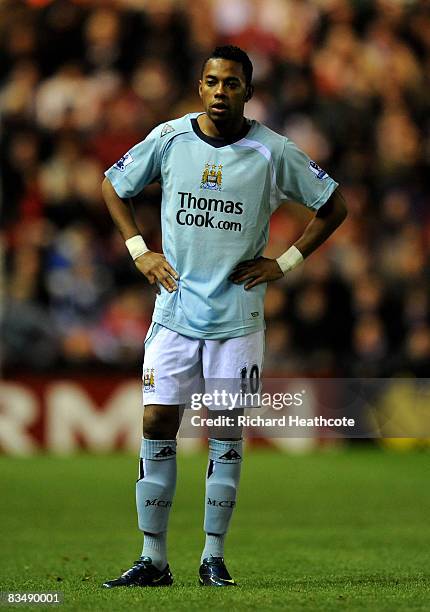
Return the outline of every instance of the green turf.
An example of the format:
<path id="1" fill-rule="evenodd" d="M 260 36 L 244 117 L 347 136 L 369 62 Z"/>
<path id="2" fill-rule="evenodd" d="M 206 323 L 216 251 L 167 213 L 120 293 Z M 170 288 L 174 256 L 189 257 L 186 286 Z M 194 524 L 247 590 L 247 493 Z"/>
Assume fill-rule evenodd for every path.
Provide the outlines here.
<path id="1" fill-rule="evenodd" d="M 175 577 L 174 588 L 107 590 L 98 587 L 102 581 L 116 576 L 139 556 L 141 538 L 137 531 L 134 504 L 134 477 L 138 469 L 133 456 L 81 456 L 69 458 L 0 459 L 1 489 L 1 591 L 64 591 L 65 603 L 56 609 L 69 610 L 235 610 L 387 611 L 430 609 L 430 459 L 427 452 L 402 454 L 363 449 L 346 452 L 321 452 L 300 457 L 268 452 L 249 452 L 244 463 L 240 495 L 226 551 L 229 569 L 241 586 L 235 589 L 204 589 L 195 585 L 202 542 L 203 492 L 206 457 L 202 454 L 180 457 L 178 487 L 171 520 L 169 561 Z"/>

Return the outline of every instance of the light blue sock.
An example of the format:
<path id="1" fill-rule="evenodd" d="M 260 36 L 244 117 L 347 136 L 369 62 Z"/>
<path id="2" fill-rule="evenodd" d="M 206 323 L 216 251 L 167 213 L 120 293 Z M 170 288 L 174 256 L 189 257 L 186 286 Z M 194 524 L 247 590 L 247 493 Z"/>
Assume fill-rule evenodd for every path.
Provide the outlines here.
<path id="1" fill-rule="evenodd" d="M 242 456 L 242 440 L 234 441 L 222 441 L 214 439 L 209 439 L 209 459 L 206 484 L 206 490 L 204 530 L 206 534 L 205 546 L 202 555 L 201 560 L 211 556 L 218 557 L 224 557 L 224 541 L 236 502 L 237 489 L 239 484 Z"/>
<path id="2" fill-rule="evenodd" d="M 145 532 L 144 537 L 144 543 L 142 553 L 142 557 L 151 557 L 152 563 L 159 569 L 163 571 L 167 564 L 167 532 L 162 532 L 158 534 L 152 534 Z"/>
<path id="3" fill-rule="evenodd" d="M 172 504 L 176 486 L 176 440 L 154 440 L 142 438 L 139 468 L 139 478 L 136 484 L 136 500 L 139 528 L 145 533 L 142 555 L 151 557 L 153 563 L 157 568 L 163 570 L 167 563 L 166 539 L 169 515 Z"/>

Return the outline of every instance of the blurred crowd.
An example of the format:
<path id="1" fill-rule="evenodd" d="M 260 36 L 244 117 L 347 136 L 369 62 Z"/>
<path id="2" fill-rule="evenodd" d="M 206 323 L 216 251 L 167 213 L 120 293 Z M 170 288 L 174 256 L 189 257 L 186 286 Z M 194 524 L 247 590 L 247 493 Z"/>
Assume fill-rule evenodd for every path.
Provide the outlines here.
<path id="1" fill-rule="evenodd" d="M 100 188 L 103 172 L 158 123 L 201 109 L 196 87 L 202 61 L 217 44 L 236 44 L 247 50 L 254 64 L 256 92 L 245 113 L 292 139 L 341 184 L 350 215 L 334 236 L 284 281 L 269 285 L 266 303 L 266 373 L 276 375 L 326 375 L 364 377 L 403 375 L 428 376 L 430 371 L 430 0 L 421 0 L 39 0 L 0 2 L 0 62 L 2 251 L 4 272 L 1 320 L 2 366 L 5 372 L 109 369 L 134 371 L 141 359 L 143 340 L 151 319 L 154 294 L 132 263 L 102 201 Z M 298 237 L 309 218 L 307 210 L 295 204 L 284 204 L 272 218 L 268 256 L 278 256 Z M 159 186 L 150 186 L 135 200 L 136 213 L 150 248 L 160 251 Z"/>

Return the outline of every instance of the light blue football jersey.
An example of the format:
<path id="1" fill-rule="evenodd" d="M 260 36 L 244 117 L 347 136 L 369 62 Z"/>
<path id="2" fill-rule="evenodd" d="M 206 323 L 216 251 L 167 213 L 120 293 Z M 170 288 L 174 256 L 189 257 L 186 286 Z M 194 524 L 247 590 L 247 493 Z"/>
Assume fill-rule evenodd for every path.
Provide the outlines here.
<path id="1" fill-rule="evenodd" d="M 283 199 L 299 201 L 315 212 L 326 202 L 338 184 L 289 140 L 255 121 L 249 121 L 250 127 L 245 137 L 224 146 L 214 146 L 200 137 L 193 129 L 192 120 L 202 113 L 193 113 L 158 126 L 105 173 L 120 198 L 134 197 L 148 184 L 159 181 L 162 188 L 161 218 L 163 254 L 179 275 L 178 289 L 171 294 L 160 285 L 161 294 L 157 296 L 152 320 L 185 336 L 206 339 L 222 339 L 242 336 L 264 328 L 264 299 L 267 284 L 261 284 L 245 292 L 244 285 L 233 284 L 228 278 L 237 263 L 261 256 L 268 241 L 269 219 Z"/>

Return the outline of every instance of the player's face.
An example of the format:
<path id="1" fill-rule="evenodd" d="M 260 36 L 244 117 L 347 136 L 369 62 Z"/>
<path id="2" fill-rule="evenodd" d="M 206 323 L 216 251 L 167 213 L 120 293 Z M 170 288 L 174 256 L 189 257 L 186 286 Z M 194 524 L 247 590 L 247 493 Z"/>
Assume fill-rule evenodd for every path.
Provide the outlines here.
<path id="1" fill-rule="evenodd" d="M 252 94 L 252 88 L 246 85 L 245 77 L 241 63 L 230 60 L 215 58 L 208 60 L 205 66 L 202 78 L 199 82 L 199 93 L 203 103 L 206 114 L 214 123 L 228 123 L 232 124 L 238 121 L 242 120 L 245 102 L 249 100 Z"/>

